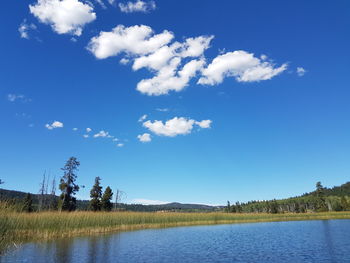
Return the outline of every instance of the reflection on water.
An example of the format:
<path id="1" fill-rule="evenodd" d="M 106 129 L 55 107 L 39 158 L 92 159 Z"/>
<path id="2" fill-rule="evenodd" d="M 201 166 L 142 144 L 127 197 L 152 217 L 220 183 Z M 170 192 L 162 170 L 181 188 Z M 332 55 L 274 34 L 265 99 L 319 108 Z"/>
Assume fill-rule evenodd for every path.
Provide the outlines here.
<path id="1" fill-rule="evenodd" d="M 85 262 L 93 263 L 98 262 L 108 263 L 113 262 L 238 262 L 289 262 L 293 263 L 304 262 L 315 262 L 319 263 L 326 262 L 338 263 L 350 262 L 350 220 L 330 220 L 328 221 L 309 221 L 265 223 L 207 226 L 185 227 L 127 232 L 100 236 L 63 239 L 42 243 L 29 243 L 16 250 L 11 252 L 0 258 L 0 262 L 62 262 L 66 263 Z"/>
<path id="2" fill-rule="evenodd" d="M 325 242 L 328 252 L 330 256 L 330 263 L 334 263 L 338 261 L 335 260 L 336 256 L 335 249 L 334 250 L 333 240 L 330 223 L 329 224 L 329 220 L 324 220 L 322 221 L 323 225 L 323 230 Z"/>

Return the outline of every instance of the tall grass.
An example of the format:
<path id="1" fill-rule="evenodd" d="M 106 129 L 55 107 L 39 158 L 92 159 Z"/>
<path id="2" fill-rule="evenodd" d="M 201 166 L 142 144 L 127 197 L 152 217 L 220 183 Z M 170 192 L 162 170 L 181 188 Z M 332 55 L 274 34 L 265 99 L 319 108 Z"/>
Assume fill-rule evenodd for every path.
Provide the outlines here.
<path id="1" fill-rule="evenodd" d="M 252 214 L 214 213 L 178 213 L 170 212 L 166 213 L 146 212 L 73 212 L 52 212 L 30 213 L 20 213 L 5 209 L 0 209 L 0 232 L 2 244 L 7 244 L 35 240 L 41 240 L 80 235 L 89 235 L 114 231 L 181 226 L 212 224 L 259 222 L 326 219 L 350 219 L 350 212 L 338 212 L 295 214 Z"/>

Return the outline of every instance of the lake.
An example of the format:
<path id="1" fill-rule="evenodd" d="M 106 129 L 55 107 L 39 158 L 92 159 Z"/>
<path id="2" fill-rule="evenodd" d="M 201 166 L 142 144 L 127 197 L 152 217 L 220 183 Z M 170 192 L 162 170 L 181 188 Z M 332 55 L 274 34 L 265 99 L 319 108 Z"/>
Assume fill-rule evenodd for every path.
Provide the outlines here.
<path id="1" fill-rule="evenodd" d="M 296 263 L 300 262 L 331 263 L 337 262 L 341 263 L 350 262 L 350 220 L 323 220 L 321 221 L 301 221 L 262 223 L 198 226 L 146 230 L 108 234 L 100 236 L 63 239 L 47 242 L 36 242 L 24 244 L 19 248 L 9 252 L 0 258 L 0 262 L 32 262 L 39 263 L 62 262 L 66 263 L 77 262 L 101 262 L 105 263 L 116 262 L 164 262 L 168 263 L 177 262 L 273 262 L 287 262 Z"/>

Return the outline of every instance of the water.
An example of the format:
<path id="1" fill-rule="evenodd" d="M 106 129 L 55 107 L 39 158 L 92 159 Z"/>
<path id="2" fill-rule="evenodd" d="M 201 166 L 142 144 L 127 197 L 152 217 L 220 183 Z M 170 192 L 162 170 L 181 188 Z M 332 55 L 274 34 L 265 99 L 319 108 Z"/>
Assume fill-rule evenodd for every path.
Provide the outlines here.
<path id="1" fill-rule="evenodd" d="M 28 243 L 0 258 L 0 262 L 32 262 L 39 263 L 62 262 L 66 263 L 77 262 L 100 262 L 104 263 L 119 262 L 159 262 L 174 263 L 193 262 L 197 263 L 206 262 L 267 262 L 271 263 L 290 262 L 341 263 L 350 262 L 350 220 L 326 220 L 322 221 L 307 221 L 241 224 L 206 226 L 184 227 L 118 233 L 94 237 L 82 237 L 58 240 L 42 243 Z"/>

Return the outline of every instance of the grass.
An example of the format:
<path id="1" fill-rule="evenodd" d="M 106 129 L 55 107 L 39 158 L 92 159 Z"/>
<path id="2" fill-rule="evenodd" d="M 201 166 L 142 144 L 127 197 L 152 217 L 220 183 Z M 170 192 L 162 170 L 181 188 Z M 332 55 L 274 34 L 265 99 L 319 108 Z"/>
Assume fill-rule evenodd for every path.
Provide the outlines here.
<path id="1" fill-rule="evenodd" d="M 343 219 L 350 219 L 350 212 L 336 212 L 316 213 L 294 214 L 243 214 L 221 213 L 175 213 L 171 212 L 167 213 L 143 212 L 70 212 L 72 213 L 62 212 L 21 213 L 8 211 L 6 212 L 0 212 L 0 236 L 3 243 L 14 242 L 20 242 L 36 240 L 45 240 L 57 238 L 81 235 L 90 235 L 109 232 L 140 229 L 198 225 L 240 223 L 263 222 L 302 220 Z"/>
<path id="2" fill-rule="evenodd" d="M 182 226 L 241 223 L 266 222 L 282 221 L 305 220 L 340 219 L 350 219 L 350 211 L 342 212 L 307 213 L 299 214 L 255 214 L 251 213 L 247 214 L 225 213 L 220 212 L 204 213 L 184 213 L 166 212 L 162 213 L 152 212 L 91 212 L 79 211 L 70 213 L 66 212 L 58 212 L 22 213 L 13 208 L 12 203 L 0 202 L 0 253 L 11 245 L 29 241 L 42 240 L 83 235 L 93 235 L 110 232 L 154 228 L 160 228 Z"/>

